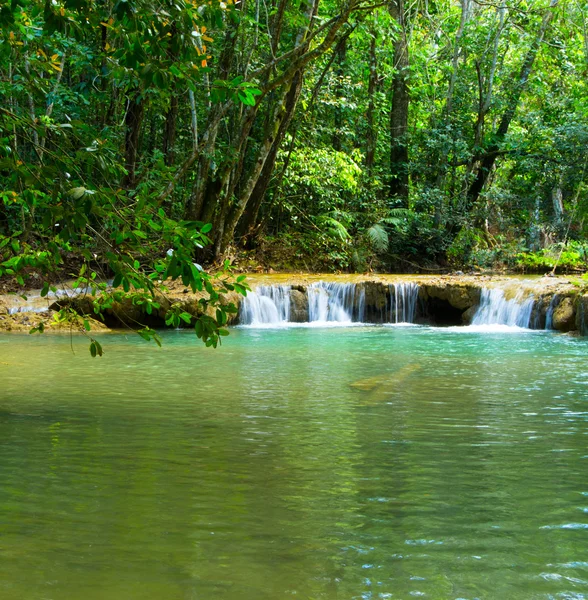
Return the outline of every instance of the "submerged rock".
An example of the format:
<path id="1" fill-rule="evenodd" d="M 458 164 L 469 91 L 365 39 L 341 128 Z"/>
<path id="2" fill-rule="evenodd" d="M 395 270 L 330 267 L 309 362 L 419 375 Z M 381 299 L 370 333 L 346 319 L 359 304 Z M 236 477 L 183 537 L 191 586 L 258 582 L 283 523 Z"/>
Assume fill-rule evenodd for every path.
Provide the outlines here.
<path id="1" fill-rule="evenodd" d="M 350 384 L 350 388 L 366 393 L 362 403 L 369 405 L 374 405 L 387 400 L 390 394 L 399 391 L 398 386 L 413 373 L 421 369 L 421 365 L 417 363 L 412 363 L 400 368 L 397 372 L 383 374 L 374 376 L 356 381 Z"/>

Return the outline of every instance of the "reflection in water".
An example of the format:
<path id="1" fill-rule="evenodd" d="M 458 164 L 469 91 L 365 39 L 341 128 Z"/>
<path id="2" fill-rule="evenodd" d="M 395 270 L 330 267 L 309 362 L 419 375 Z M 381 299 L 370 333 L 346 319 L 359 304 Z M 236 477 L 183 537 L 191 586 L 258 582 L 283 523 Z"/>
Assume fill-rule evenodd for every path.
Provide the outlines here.
<path id="1" fill-rule="evenodd" d="M 586 531 L 588 502 L 586 432 L 588 388 L 587 341 L 549 334 L 483 334 L 421 328 L 356 328 L 344 329 L 236 330 L 218 351 L 202 349 L 191 334 L 166 333 L 163 351 L 122 336 L 105 337 L 103 360 L 92 360 L 81 341 L 73 357 L 66 337 L 0 337 L 0 599 L 217 599 L 274 600 L 291 597 L 332 600 L 359 598 L 585 598 L 587 593 Z"/>

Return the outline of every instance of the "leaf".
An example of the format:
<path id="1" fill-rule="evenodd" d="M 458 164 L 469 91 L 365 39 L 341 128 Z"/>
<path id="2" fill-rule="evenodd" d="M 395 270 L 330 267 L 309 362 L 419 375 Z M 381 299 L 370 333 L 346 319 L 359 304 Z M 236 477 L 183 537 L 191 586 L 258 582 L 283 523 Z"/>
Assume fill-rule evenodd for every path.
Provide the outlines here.
<path id="1" fill-rule="evenodd" d="M 66 195 L 71 199 L 75 201 L 76 200 L 78 200 L 83 197 L 86 193 L 86 188 L 82 187 L 76 187 L 67 191 Z"/>
<path id="2" fill-rule="evenodd" d="M 384 227 L 380 224 L 374 224 L 367 230 L 367 234 L 371 244 L 373 248 L 376 252 L 384 252 L 388 249 L 389 245 L 389 237 L 387 232 Z"/>

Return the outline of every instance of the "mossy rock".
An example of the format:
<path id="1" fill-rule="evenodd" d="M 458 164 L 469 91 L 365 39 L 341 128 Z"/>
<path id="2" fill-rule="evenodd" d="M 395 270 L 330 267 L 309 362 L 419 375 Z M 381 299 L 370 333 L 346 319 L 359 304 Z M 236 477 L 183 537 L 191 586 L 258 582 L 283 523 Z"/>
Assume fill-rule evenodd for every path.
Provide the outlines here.
<path id="1" fill-rule="evenodd" d="M 553 312 L 552 323 L 555 330 L 566 332 L 575 329 L 576 323 L 576 314 L 573 299 L 569 297 L 564 297 L 555 308 Z"/>
<path id="2" fill-rule="evenodd" d="M 28 333 L 32 328 L 39 327 L 42 323 L 45 328 L 45 332 L 78 332 L 86 331 L 83 318 L 79 317 L 74 321 L 54 322 L 55 311 L 50 310 L 42 313 L 26 312 L 22 312 L 9 315 L 7 314 L 0 314 L 0 332 L 24 332 Z M 86 319 L 89 324 L 91 332 L 103 332 L 110 331 L 108 327 L 95 319 L 90 317 Z"/>

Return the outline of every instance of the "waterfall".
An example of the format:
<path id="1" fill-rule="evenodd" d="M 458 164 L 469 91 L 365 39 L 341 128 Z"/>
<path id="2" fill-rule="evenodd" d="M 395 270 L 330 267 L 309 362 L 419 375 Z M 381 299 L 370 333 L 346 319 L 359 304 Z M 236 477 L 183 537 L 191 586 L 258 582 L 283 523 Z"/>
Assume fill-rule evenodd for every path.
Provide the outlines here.
<path id="1" fill-rule="evenodd" d="M 556 307 L 559 302 L 559 298 L 558 294 L 554 294 L 548 308 L 546 312 L 546 318 L 545 329 L 549 330 L 553 330 L 553 314 Z"/>
<path id="2" fill-rule="evenodd" d="M 341 323 L 358 322 L 363 322 L 365 315 L 365 288 L 361 285 L 358 291 L 358 285 L 352 283 L 320 282 L 309 285 L 307 290 L 308 300 L 309 322 L 337 322 Z"/>
<path id="3" fill-rule="evenodd" d="M 475 326 L 486 325 L 497 325 L 516 326 L 524 328 L 529 328 L 531 316 L 534 304 L 534 299 L 531 295 L 525 299 L 520 291 L 514 299 L 507 300 L 503 290 L 497 288 L 491 289 L 481 289 L 480 304 L 472 320 L 471 324 Z"/>
<path id="4" fill-rule="evenodd" d="M 267 286 L 258 286 L 254 292 L 249 292 L 242 302 L 240 309 L 240 323 L 247 325 L 279 325 L 289 322 L 290 312 L 290 294 L 291 286 L 287 285 L 277 285 Z"/>
<path id="5" fill-rule="evenodd" d="M 389 285 L 389 293 L 390 299 L 388 313 L 388 321 L 392 323 L 414 323 L 415 316 L 419 291 L 419 285 L 415 283 L 410 282 L 408 283 L 398 283 Z"/>

